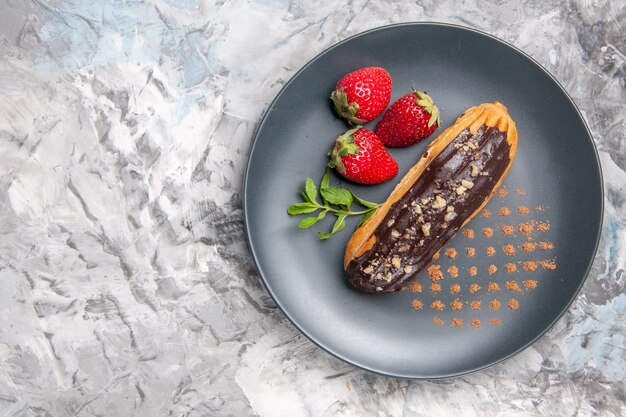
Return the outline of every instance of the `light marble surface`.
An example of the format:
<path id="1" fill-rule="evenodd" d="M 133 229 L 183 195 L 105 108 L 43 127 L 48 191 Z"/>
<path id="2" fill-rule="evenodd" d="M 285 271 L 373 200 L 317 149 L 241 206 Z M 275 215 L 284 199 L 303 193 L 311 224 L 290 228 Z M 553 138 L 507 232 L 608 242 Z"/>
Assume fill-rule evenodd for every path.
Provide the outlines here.
<path id="1" fill-rule="evenodd" d="M 626 416 L 626 188 L 626 120 L 625 13 L 622 1 L 472 1 L 306 0 L 213 1 L 189 0 L 86 1 L 0 0 L 0 361 L 0 415 L 5 416 L 429 416 Z M 521 354 L 483 372 L 456 379 L 433 382 L 399 380 L 372 375 L 341 362 L 314 346 L 290 324 L 263 289 L 244 240 L 241 200 L 242 176 L 254 129 L 268 103 L 301 65 L 333 43 L 369 28 L 396 22 L 426 20 L 456 23 L 487 31 L 523 49 L 553 73 L 581 108 L 599 148 L 605 180 L 606 210 L 602 240 L 590 277 L 567 315 L 544 337 Z"/>

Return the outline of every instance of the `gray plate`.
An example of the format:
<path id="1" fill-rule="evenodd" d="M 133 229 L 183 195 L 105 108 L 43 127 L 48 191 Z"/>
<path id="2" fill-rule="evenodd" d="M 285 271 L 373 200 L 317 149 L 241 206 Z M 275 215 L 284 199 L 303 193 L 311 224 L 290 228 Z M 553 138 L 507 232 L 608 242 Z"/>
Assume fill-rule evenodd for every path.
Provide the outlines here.
<path id="1" fill-rule="evenodd" d="M 583 284 L 597 248 L 603 213 L 603 189 L 598 157 L 591 135 L 575 105 L 557 81 L 541 66 L 519 50 L 491 36 L 465 28 L 441 24 L 421 23 L 389 26 L 365 32 L 332 46 L 308 63 L 285 86 L 268 109 L 256 133 L 245 178 L 244 205 L 248 242 L 265 286 L 284 313 L 308 338 L 331 354 L 361 368 L 386 375 L 413 378 L 434 378 L 455 376 L 484 368 L 519 352 L 547 331 L 567 309 Z M 348 128 L 333 114 L 328 97 L 339 77 L 363 66 L 383 66 L 393 78 L 393 101 L 414 86 L 429 91 L 442 112 L 442 127 L 448 126 L 469 106 L 496 100 L 506 104 L 519 129 L 518 155 L 505 182 L 509 194 L 492 198 L 488 205 L 492 217 L 476 216 L 466 228 L 474 229 L 476 237 L 470 240 L 460 232 L 445 247 L 458 250 L 455 260 L 443 255 L 436 262 L 444 272 L 453 265 L 459 269 L 458 279 L 446 272 L 439 292 L 430 291 L 430 280 L 425 271 L 418 276 L 423 292 L 406 291 L 393 295 L 366 294 L 349 289 L 343 274 L 342 255 L 357 219 L 350 219 L 345 231 L 328 241 L 318 241 L 314 230 L 328 230 L 333 222 L 330 217 L 313 230 L 298 230 L 297 224 L 301 217 L 288 217 L 285 209 L 296 200 L 307 176 L 319 182 L 324 172 L 328 151 L 337 135 Z M 433 137 L 409 148 L 390 150 L 400 167 L 399 177 L 377 187 L 348 184 L 359 196 L 374 201 L 384 201 L 396 183 L 413 164 Z M 524 270 L 524 262 L 546 261 L 556 262 L 556 269 Z M 548 242 L 555 247 L 524 252 L 522 244 Z M 519 230 L 519 223 L 531 222 L 536 230 L 527 236 Z M 506 281 L 515 280 L 522 288 L 522 292 L 506 289 Z M 438 299 L 447 306 L 442 312 L 431 309 L 431 303 Z M 538 288 L 526 290 L 522 287 L 525 280 L 535 280 Z M 506 235 L 500 228 L 504 225 L 515 226 L 515 235 Z M 502 249 L 507 243 L 514 246 L 515 255 L 506 255 Z M 451 309 L 452 300 L 458 299 L 464 308 L 457 311 Z M 516 311 L 506 306 L 512 297 L 519 302 Z M 495 229 L 490 239 L 481 232 L 486 226 Z M 506 263 L 516 265 L 518 272 L 506 273 Z M 500 291 L 487 291 L 490 282 L 498 283 Z M 498 311 L 489 306 L 494 298 L 502 304 Z M 412 308 L 413 299 L 425 305 L 420 311 Z M 528 215 L 517 212 L 520 204 L 529 208 Z M 500 217 L 499 209 L 506 207 L 513 213 Z M 471 309 L 472 301 L 481 301 L 481 310 Z M 539 223 L 549 224 L 549 230 L 537 231 Z M 487 266 L 495 265 L 499 270 L 490 276 Z M 456 318 L 462 322 L 462 328 L 449 325 Z M 473 257 L 466 255 L 468 246 L 476 249 Z M 478 284 L 482 289 L 472 292 L 471 284 Z M 496 250 L 491 257 L 486 252 L 490 246 Z M 502 320 L 500 325 L 490 324 L 490 319 Z M 475 266 L 478 274 L 471 276 L 471 267 Z M 434 324 L 433 318 L 441 319 L 443 324 Z M 336 175 L 332 182 L 343 183 Z"/>

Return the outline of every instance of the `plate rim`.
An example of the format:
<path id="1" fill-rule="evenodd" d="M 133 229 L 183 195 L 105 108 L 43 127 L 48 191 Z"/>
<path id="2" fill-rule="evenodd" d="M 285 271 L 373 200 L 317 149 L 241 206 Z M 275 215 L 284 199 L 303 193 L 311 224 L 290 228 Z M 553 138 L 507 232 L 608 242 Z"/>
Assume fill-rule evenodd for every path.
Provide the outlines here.
<path id="1" fill-rule="evenodd" d="M 246 242 L 252 256 L 254 263 L 265 288 L 280 310 L 295 328 L 315 345 L 336 358 L 358 368 L 381 376 L 417 380 L 437 380 L 460 377 L 477 372 L 503 362 L 517 355 L 531 346 L 546 334 L 565 314 L 579 295 L 588 277 L 596 257 L 601 237 L 604 220 L 605 200 L 604 180 L 601 162 L 596 144 L 590 129 L 580 110 L 568 92 L 552 73 L 531 56 L 519 48 L 504 40 L 484 31 L 466 26 L 450 23 L 434 21 L 415 21 L 384 25 L 360 32 L 335 43 L 324 49 L 309 60 L 298 70 L 280 90 L 264 111 L 258 124 L 255 129 L 249 151 L 243 178 L 242 197 L 242 203 L 244 214 L 244 226 Z M 591 143 L 599 177 L 600 199 L 600 213 L 592 256 L 582 279 L 571 298 L 565 306 L 548 326 L 528 342 L 512 352 L 490 363 L 460 372 L 452 373 L 445 373 L 435 376 L 427 376 L 410 373 L 403 374 L 389 372 L 364 365 L 336 352 L 331 348 L 307 333 L 285 309 L 272 290 L 259 262 L 255 247 L 251 241 L 247 205 L 247 199 L 248 191 L 247 187 L 252 157 L 260 134 L 274 105 L 297 77 L 322 56 L 336 48 L 356 38 L 376 32 L 406 26 L 428 26 L 448 28 L 469 32 L 489 38 L 510 48 L 528 60 L 546 75 L 562 92 L 572 106 L 585 129 L 589 142 Z"/>

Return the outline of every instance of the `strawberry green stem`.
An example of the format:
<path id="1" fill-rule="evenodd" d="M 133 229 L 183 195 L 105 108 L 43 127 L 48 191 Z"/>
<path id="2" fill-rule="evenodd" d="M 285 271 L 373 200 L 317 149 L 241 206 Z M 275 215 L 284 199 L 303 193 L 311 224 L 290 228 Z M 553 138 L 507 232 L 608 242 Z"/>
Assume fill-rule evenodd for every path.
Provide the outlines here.
<path id="1" fill-rule="evenodd" d="M 348 103 L 348 99 L 346 94 L 342 88 L 333 91 L 330 97 L 334 104 L 335 109 L 338 114 L 341 118 L 346 119 L 352 125 L 356 125 L 365 123 L 365 120 L 359 118 L 355 116 L 359 108 L 359 106 L 356 102 Z"/>
<path id="2" fill-rule="evenodd" d="M 333 147 L 330 152 L 330 160 L 328 164 L 329 168 L 337 168 L 337 170 L 343 174 L 346 172 L 342 159 L 344 157 L 351 154 L 356 155 L 359 151 L 359 147 L 354 142 L 354 133 L 362 127 L 357 125 L 354 129 L 349 130 L 341 135 L 337 138 Z"/>
<path id="3" fill-rule="evenodd" d="M 431 115 L 428 122 L 428 127 L 431 127 L 436 122 L 438 127 L 440 124 L 440 113 L 432 98 L 426 92 L 422 92 L 413 88 L 414 93 L 417 97 L 415 104 L 424 108 L 426 112 Z"/>

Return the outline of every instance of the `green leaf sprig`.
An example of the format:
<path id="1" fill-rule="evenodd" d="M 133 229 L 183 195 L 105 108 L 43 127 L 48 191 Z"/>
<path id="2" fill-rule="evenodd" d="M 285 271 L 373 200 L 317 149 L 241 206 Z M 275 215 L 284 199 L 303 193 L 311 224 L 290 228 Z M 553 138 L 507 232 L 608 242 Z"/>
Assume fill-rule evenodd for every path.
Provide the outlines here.
<path id="1" fill-rule="evenodd" d="M 307 178 L 304 189 L 301 194 L 304 201 L 300 203 L 295 203 L 287 209 L 287 214 L 292 215 L 309 214 L 318 212 L 316 216 L 307 217 L 300 221 L 298 225 L 299 228 L 306 229 L 311 227 L 326 216 L 329 212 L 333 214 L 337 217 L 330 232 L 326 233 L 319 231 L 317 233 L 320 240 L 328 239 L 345 228 L 345 220 L 348 216 L 357 215 L 362 215 L 356 227 L 360 227 L 376 210 L 380 204 L 370 202 L 362 199 L 353 194 L 350 190 L 329 185 L 330 170 L 328 167 L 320 183 L 319 191 L 322 201 L 321 205 L 318 201 L 318 190 L 312 179 Z M 364 208 L 363 210 L 352 211 L 352 203 L 356 203 Z"/>

